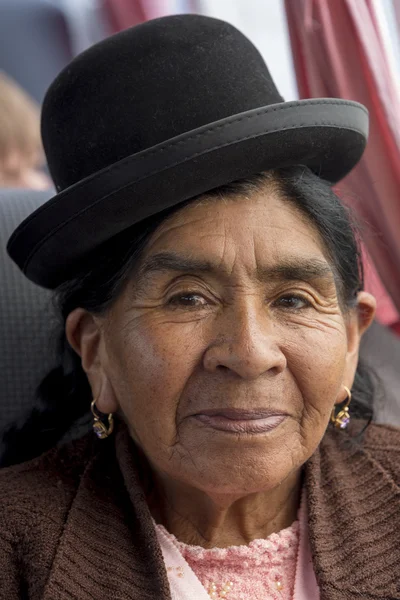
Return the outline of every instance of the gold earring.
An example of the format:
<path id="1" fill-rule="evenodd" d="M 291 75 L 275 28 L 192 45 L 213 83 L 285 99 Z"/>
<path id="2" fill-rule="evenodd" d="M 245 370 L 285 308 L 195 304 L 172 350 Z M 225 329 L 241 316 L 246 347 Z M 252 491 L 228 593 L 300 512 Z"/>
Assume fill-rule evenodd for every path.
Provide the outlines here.
<path id="1" fill-rule="evenodd" d="M 345 385 L 344 388 L 347 394 L 347 399 L 345 400 L 345 404 L 339 411 L 337 415 L 335 413 L 335 406 L 332 410 L 331 417 L 331 421 L 337 428 L 344 429 L 347 427 L 350 421 L 350 416 L 348 407 L 351 401 L 352 396 L 350 390 Z"/>
<path id="2" fill-rule="evenodd" d="M 96 400 L 95 398 L 91 404 L 91 410 L 94 417 L 94 421 L 92 426 L 95 433 L 99 439 L 104 439 L 111 435 L 114 429 L 114 425 L 113 414 L 111 413 L 108 414 L 108 427 L 103 423 L 101 419 L 104 413 L 97 413 Z"/>

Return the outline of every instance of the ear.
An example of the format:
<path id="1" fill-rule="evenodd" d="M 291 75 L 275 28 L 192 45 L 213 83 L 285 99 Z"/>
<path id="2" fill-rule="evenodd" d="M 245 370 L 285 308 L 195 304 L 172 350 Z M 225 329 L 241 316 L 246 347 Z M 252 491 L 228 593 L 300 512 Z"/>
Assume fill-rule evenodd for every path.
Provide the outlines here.
<path id="1" fill-rule="evenodd" d="M 361 337 L 371 324 L 374 318 L 376 309 L 376 302 L 374 297 L 368 293 L 363 291 L 358 293 L 356 306 L 350 310 L 346 318 L 347 344 L 347 349 L 345 367 L 343 378 L 343 385 L 338 396 L 337 403 L 343 402 L 346 398 L 345 386 L 351 389 L 353 384 L 359 358 L 359 349 Z"/>
<path id="2" fill-rule="evenodd" d="M 113 389 L 105 368 L 107 355 L 105 349 L 103 330 L 101 319 L 83 309 L 79 308 L 71 312 L 67 317 L 65 330 L 68 341 L 72 348 L 81 358 L 82 367 L 88 378 L 91 387 L 93 399 L 96 399 L 96 406 L 99 411 L 107 414 L 116 412 L 118 408 L 118 403 Z"/>

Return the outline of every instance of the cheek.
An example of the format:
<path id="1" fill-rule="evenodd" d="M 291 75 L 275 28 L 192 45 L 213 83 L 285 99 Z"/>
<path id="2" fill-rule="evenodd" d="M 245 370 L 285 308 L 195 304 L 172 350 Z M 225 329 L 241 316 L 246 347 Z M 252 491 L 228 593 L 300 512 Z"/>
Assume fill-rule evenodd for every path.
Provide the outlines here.
<path id="1" fill-rule="evenodd" d="M 188 334 L 185 327 L 177 328 L 165 323 L 150 323 L 143 319 L 138 319 L 133 323 L 120 329 L 125 333 L 119 338 L 114 333 L 109 349 L 109 356 L 112 357 L 111 376 L 113 385 L 121 410 L 135 440 L 146 450 L 153 452 L 155 448 L 172 446 L 176 440 L 176 418 L 182 393 L 201 355 L 196 344 L 197 336 Z"/>
<path id="2" fill-rule="evenodd" d="M 322 421 L 321 426 L 325 427 L 335 401 L 342 385 L 344 371 L 346 363 L 347 341 L 345 325 L 339 321 L 333 326 L 327 326 L 320 322 L 296 328 L 291 336 L 290 331 L 286 331 L 286 346 L 285 351 L 288 361 L 288 367 L 302 396 L 303 411 L 303 420 L 302 425 L 311 427 L 317 425 L 318 420 Z"/>

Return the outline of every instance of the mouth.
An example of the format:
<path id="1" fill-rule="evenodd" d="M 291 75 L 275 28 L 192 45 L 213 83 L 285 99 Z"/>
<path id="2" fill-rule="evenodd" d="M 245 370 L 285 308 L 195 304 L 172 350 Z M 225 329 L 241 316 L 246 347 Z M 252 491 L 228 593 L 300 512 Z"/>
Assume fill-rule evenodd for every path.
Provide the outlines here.
<path id="1" fill-rule="evenodd" d="M 218 409 L 216 410 L 206 410 L 200 413 L 193 415 L 195 419 L 204 425 L 213 429 L 230 433 L 257 434 L 266 433 L 275 429 L 286 419 L 288 415 L 282 412 L 262 410 L 247 411 L 232 409 Z"/>

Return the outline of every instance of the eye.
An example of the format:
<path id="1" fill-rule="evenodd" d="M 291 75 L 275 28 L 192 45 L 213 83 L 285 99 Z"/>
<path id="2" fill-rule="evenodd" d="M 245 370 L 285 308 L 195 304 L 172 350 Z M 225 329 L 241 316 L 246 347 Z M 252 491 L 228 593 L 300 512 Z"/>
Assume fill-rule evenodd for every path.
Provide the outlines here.
<path id="1" fill-rule="evenodd" d="M 311 304 L 309 300 L 303 296 L 298 294 L 288 294 L 283 296 L 282 296 L 275 301 L 274 305 L 286 309 L 299 310 L 310 307 Z"/>
<path id="2" fill-rule="evenodd" d="M 207 300 L 200 294 L 189 292 L 191 293 L 185 293 L 177 294 L 172 297 L 168 300 L 168 305 L 177 308 L 181 307 L 185 308 L 202 308 L 207 306 L 208 304 Z"/>

